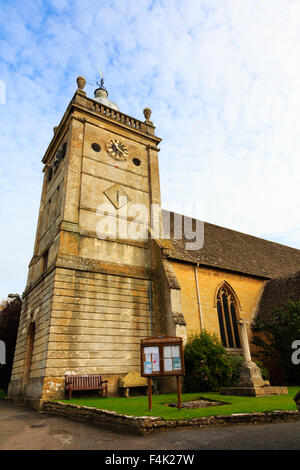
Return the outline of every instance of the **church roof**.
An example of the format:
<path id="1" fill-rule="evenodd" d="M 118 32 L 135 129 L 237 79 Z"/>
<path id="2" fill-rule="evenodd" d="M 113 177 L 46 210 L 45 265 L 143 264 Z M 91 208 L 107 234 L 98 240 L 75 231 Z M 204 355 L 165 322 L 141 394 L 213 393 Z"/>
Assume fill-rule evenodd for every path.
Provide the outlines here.
<path id="1" fill-rule="evenodd" d="M 169 211 L 163 210 L 163 224 L 165 228 L 170 220 L 170 231 L 171 237 L 169 240 L 165 240 L 164 244 L 168 251 L 168 254 L 171 258 L 193 263 L 198 262 L 201 264 L 225 270 L 229 270 L 261 277 L 268 279 L 280 276 L 287 276 L 300 270 L 300 250 L 256 237 L 233 230 L 204 222 L 204 243 L 202 248 L 197 250 L 186 250 L 186 244 L 191 242 L 191 240 L 184 239 L 174 239 L 174 213 Z M 191 221 L 196 225 L 195 219 Z"/>
<path id="2" fill-rule="evenodd" d="M 259 306 L 258 311 L 258 318 L 269 318 L 272 312 L 275 308 L 284 306 L 288 299 L 295 301 L 299 301 L 300 297 L 300 271 L 285 277 L 280 277 L 272 279 L 267 282 L 265 286 L 261 297 Z"/>

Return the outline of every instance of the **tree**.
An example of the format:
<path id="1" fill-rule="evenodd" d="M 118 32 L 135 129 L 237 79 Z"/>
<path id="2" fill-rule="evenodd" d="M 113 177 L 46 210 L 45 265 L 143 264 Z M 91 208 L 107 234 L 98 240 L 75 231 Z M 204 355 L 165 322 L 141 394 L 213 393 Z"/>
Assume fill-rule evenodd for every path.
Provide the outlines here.
<path id="1" fill-rule="evenodd" d="M 0 305 L 0 340 L 5 343 L 6 351 L 6 364 L 0 366 L 0 389 L 7 390 L 11 375 L 18 329 L 19 322 L 22 302 L 19 295 L 14 295 L 11 301 L 3 301 Z"/>
<path id="2" fill-rule="evenodd" d="M 300 384 L 300 366 L 293 364 L 291 358 L 293 351 L 291 348 L 292 344 L 295 340 L 300 340 L 300 301 L 295 302 L 289 299 L 284 307 L 279 307 L 274 310 L 269 318 L 265 320 L 257 320 L 254 324 L 253 329 L 259 334 L 254 334 L 253 342 L 258 348 L 258 352 L 280 365 L 285 377 L 285 383 L 292 385 L 296 385 Z"/>

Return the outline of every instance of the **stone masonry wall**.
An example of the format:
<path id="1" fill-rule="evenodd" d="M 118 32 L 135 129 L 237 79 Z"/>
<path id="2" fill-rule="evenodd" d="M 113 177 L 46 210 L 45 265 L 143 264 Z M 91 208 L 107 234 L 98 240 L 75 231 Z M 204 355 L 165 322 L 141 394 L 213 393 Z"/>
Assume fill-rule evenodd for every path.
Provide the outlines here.
<path id="1" fill-rule="evenodd" d="M 140 367 L 140 338 L 150 335 L 150 317 L 149 312 L 148 281 L 134 278 L 57 268 L 55 277 L 46 372 L 49 387 L 45 387 L 45 397 L 62 396 L 64 388 L 64 377 L 66 373 L 77 374 L 91 374 L 100 373 L 109 378 L 109 393 L 117 393 L 117 379 L 121 376 Z"/>
<path id="2" fill-rule="evenodd" d="M 236 294 L 240 303 L 239 316 L 245 320 L 250 321 L 254 318 L 264 283 L 261 279 L 235 273 L 227 272 L 203 266 L 199 266 L 197 270 L 201 306 L 204 329 L 220 336 L 220 332 L 215 297 L 218 287 L 224 280 L 230 285 Z M 195 265 L 177 262 L 172 260 L 172 265 L 175 272 L 181 288 L 181 298 L 182 312 L 186 321 L 186 328 L 188 334 L 196 333 L 200 331 L 200 322 L 195 275 Z M 248 326 L 248 334 L 251 339 L 251 330 Z"/>
<path id="3" fill-rule="evenodd" d="M 41 392 L 43 384 L 43 376 L 45 375 L 47 355 L 47 348 L 49 336 L 51 306 L 54 287 L 54 271 L 52 270 L 45 278 L 24 297 L 22 307 L 14 359 L 14 363 L 9 391 L 9 396 L 16 397 L 22 393 L 25 364 L 27 359 L 29 326 L 31 322 L 35 322 L 35 338 L 32 356 L 31 367 L 27 388 L 31 395 L 38 396 Z"/>

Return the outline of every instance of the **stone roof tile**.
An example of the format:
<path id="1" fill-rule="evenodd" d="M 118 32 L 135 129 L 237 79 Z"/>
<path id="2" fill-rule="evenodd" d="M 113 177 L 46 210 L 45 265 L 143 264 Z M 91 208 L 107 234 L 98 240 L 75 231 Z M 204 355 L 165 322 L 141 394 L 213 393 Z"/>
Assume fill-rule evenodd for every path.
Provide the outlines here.
<path id="1" fill-rule="evenodd" d="M 221 269 L 234 271 L 261 277 L 267 279 L 282 276 L 286 276 L 300 270 L 300 250 L 260 238 L 249 235 L 233 230 L 204 222 L 204 244 L 202 248 L 197 250 L 186 250 L 186 244 L 192 240 L 182 239 L 178 240 L 173 238 L 174 228 L 174 213 L 169 211 L 163 210 L 163 223 L 165 228 L 170 217 L 170 230 L 171 238 L 165 242 L 170 258 L 182 260 L 186 262 L 198 262 L 203 265 L 207 265 Z M 195 227 L 197 221 L 192 219 Z"/>

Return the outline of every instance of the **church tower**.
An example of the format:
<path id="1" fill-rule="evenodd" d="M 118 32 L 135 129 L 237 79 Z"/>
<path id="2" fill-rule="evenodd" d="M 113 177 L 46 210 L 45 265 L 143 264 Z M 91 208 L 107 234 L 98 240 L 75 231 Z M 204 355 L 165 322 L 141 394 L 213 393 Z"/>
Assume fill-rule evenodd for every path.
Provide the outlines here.
<path id="1" fill-rule="evenodd" d="M 153 305 L 148 233 L 151 205 L 157 206 L 160 219 L 160 190 L 158 164 L 158 145 L 161 139 L 155 136 L 150 108 L 144 110 L 145 121 L 141 121 L 120 112 L 117 105 L 110 101 L 102 79 L 93 99 L 86 96 L 84 77 L 77 77 L 78 88 L 58 126 L 54 128 L 54 135 L 43 158 L 44 176 L 39 215 L 33 256 L 29 266 L 28 280 L 24 294 L 12 375 L 8 393 L 10 398 L 23 398 L 34 400 L 64 397 L 65 374 L 86 374 L 101 373 L 109 379 L 109 392 L 116 393 L 118 378 L 129 372 L 139 370 L 140 355 L 139 350 L 140 339 L 153 333 Z"/>

